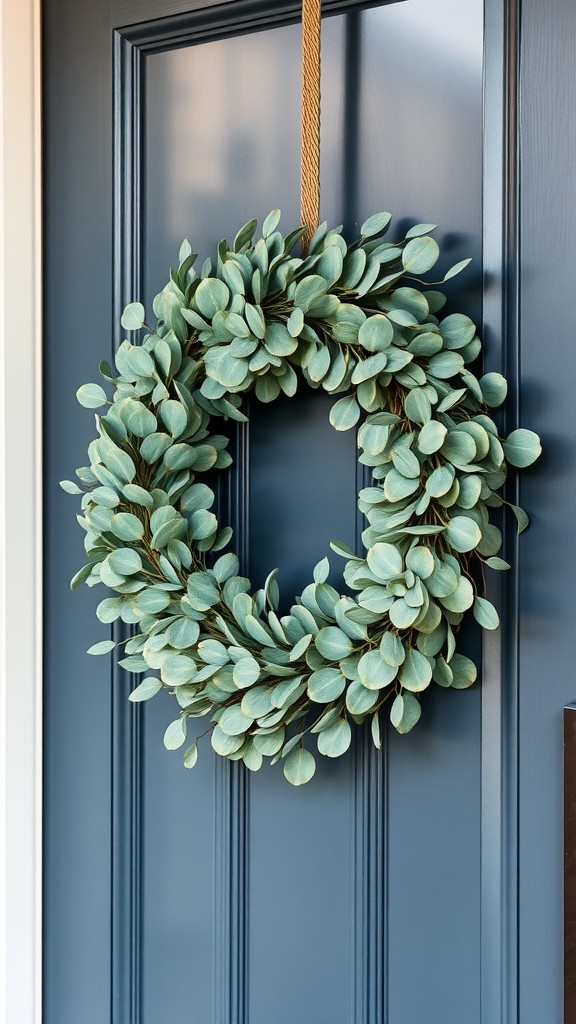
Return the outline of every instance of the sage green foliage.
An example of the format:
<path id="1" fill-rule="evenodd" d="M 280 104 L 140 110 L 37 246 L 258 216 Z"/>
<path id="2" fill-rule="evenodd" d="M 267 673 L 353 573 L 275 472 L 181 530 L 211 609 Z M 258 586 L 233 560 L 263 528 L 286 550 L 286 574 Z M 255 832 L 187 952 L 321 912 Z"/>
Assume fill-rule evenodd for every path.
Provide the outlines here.
<path id="1" fill-rule="evenodd" d="M 421 718 L 420 694 L 434 682 L 443 687 L 466 688 L 477 678 L 474 663 L 456 651 L 456 633 L 467 612 L 488 630 L 498 627 L 497 611 L 477 590 L 472 557 L 497 570 L 509 567 L 500 557 L 501 532 L 490 520 L 490 510 L 499 507 L 508 464 L 524 468 L 538 458 L 541 443 L 533 432 L 520 428 L 503 440 L 489 412 L 506 398 L 506 380 L 495 372 L 478 378 L 469 368 L 482 350 L 473 322 L 464 314 L 441 315 L 446 296 L 419 279 L 435 265 L 440 250 L 429 234 L 434 225 L 415 225 L 399 243 L 383 240 L 391 215 L 377 214 L 362 225 L 360 240 L 348 246 L 339 229 L 317 228 L 306 260 L 292 254 L 303 230 L 284 236 L 276 230 L 280 211 L 271 212 L 255 242 L 256 221 L 239 230 L 233 244 L 219 243 L 215 267 L 208 260 L 198 274 L 188 242 L 181 247 L 179 266 L 153 304 L 157 329 L 145 328 L 145 310 L 139 302 L 128 305 L 121 320 L 126 330 L 146 330 L 140 344 L 121 343 L 114 368 L 100 364 L 106 388 L 91 383 L 79 389 L 78 400 L 89 408 L 108 405 L 97 418 L 98 436 L 88 448 L 89 465 L 76 471 L 80 485 L 64 480 L 63 488 L 81 497 L 87 561 L 71 585 L 103 583 L 115 593 L 97 606 L 101 622 L 123 621 L 138 627 L 120 664 L 131 672 L 147 674 L 131 697 L 138 703 L 166 688 L 175 694 L 180 711 L 164 737 L 170 750 L 185 745 L 188 718 L 208 716 L 213 750 L 256 771 L 265 759 L 283 760 L 286 779 L 298 786 L 314 776 L 315 759 L 302 743 L 307 733 L 315 736 L 320 754 L 338 757 L 350 746 L 351 724 L 371 720 L 373 741 L 380 746 L 380 711 L 387 701 L 393 726 L 404 734 Z M 279 617 L 275 572 L 255 594 L 234 553 L 221 553 L 233 536 L 212 511 L 214 495 L 202 474 L 231 465 L 227 434 L 216 431 L 216 421 L 243 420 L 242 397 L 251 390 L 264 403 L 296 392 L 299 381 L 336 396 L 330 419 L 336 430 L 358 427 L 359 462 L 371 468 L 373 483 L 359 493 L 359 508 L 366 518 L 363 556 L 334 541 L 332 548 L 346 559 L 344 579 L 357 596 L 342 596 L 326 582 L 330 565 L 324 558 L 289 614 Z M 195 741 L 184 753 L 185 766 L 192 767 L 198 754 Z M 112 644 L 106 640 L 91 647 L 91 654 L 107 654 Z M 521 530 L 528 524 L 526 514 L 513 506 Z M 447 281 L 468 264 L 463 260 L 444 276 Z"/>

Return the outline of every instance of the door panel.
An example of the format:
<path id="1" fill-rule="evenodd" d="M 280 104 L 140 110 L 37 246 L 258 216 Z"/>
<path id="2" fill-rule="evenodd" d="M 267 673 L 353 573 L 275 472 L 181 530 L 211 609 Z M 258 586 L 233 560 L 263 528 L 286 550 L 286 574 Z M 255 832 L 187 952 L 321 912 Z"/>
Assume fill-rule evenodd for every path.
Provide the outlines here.
<path id="1" fill-rule="evenodd" d="M 97 636 L 92 592 L 68 597 L 65 583 L 81 560 L 81 542 L 71 527 L 70 501 L 55 493 L 54 481 L 70 474 L 90 437 L 87 416 L 74 408 L 73 392 L 104 356 L 112 321 L 109 265 L 115 259 L 117 306 L 141 293 L 149 308 L 185 235 L 203 255 L 244 221 L 282 204 L 285 226 L 298 217 L 299 27 L 291 23 L 244 33 L 220 31 L 194 45 L 190 28 L 167 44 L 163 22 L 116 36 L 116 252 L 107 226 L 111 215 L 110 28 L 107 4 L 82 11 L 62 0 L 47 2 L 48 209 L 47 346 L 47 483 L 48 531 L 46 1024 L 127 1024 L 188 1020 L 226 1024 L 421 1024 L 474 1024 L 481 1019 L 481 691 L 427 694 L 422 722 L 409 738 L 390 733 L 379 755 L 361 733 L 348 757 L 322 765 L 304 792 L 290 789 L 277 766 L 252 776 L 213 756 L 205 744 L 193 773 L 162 747 L 163 730 L 174 714 L 168 697 L 141 709 L 127 706 L 128 681 L 82 653 Z M 390 208 L 398 232 L 414 220 L 437 221 L 445 267 L 471 254 L 477 269 L 450 287 L 451 306 L 481 318 L 482 202 L 482 0 L 408 0 L 329 17 L 323 27 L 322 209 L 331 222 L 344 221 L 351 235 L 368 213 Z M 250 425 L 235 438 L 236 466 L 220 497 L 237 529 L 236 545 L 255 582 L 278 565 L 284 602 L 300 591 L 332 538 L 358 542 L 356 438 L 331 431 L 326 397 L 310 392 L 268 407 L 250 402 Z M 77 97 L 67 95 L 71 65 L 80 77 Z M 472 629 L 467 649 L 478 658 L 478 637 Z M 65 61 L 57 70 L 64 45 L 79 56 Z M 87 33 L 95 50 L 82 62 Z M 96 309 L 87 324 L 86 302 Z"/>

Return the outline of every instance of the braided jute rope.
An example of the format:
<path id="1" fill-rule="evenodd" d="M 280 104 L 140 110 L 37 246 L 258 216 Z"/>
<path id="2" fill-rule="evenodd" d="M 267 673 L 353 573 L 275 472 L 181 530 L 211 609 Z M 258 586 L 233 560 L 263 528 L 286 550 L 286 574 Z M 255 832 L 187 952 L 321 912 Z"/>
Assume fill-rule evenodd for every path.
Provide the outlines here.
<path id="1" fill-rule="evenodd" d="M 320 46 L 321 22 L 321 0 L 303 0 L 302 7 L 302 90 L 301 113 L 301 222 L 306 228 L 302 241 L 302 252 L 305 257 L 308 251 L 310 240 L 319 222 L 320 178 L 320 81 L 321 69 Z"/>

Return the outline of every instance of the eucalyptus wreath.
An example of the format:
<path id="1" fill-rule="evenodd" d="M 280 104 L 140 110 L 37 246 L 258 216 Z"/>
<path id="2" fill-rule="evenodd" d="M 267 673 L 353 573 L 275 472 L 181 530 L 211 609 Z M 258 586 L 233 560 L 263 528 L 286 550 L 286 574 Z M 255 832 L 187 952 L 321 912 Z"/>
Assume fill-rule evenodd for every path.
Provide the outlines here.
<path id="1" fill-rule="evenodd" d="M 284 236 L 277 230 L 280 212 L 272 211 L 255 242 L 256 220 L 247 224 L 196 272 L 196 257 L 185 240 L 167 286 L 153 301 L 156 328 L 146 326 L 144 307 L 136 301 L 125 308 L 121 323 L 127 331 L 144 332 L 140 344 L 122 341 L 113 368 L 104 361 L 99 370 L 109 388 L 87 383 L 76 394 L 83 407 L 107 409 L 96 417 L 98 436 L 88 447 L 89 465 L 75 471 L 80 484 L 63 480 L 63 490 L 80 495 L 87 561 L 70 586 L 103 584 L 115 592 L 97 606 L 100 621 L 137 624 L 139 630 L 125 644 L 124 670 L 146 674 L 129 699 L 143 702 L 164 689 L 175 695 L 180 710 L 163 737 L 167 749 L 184 747 L 189 719 L 208 717 L 212 748 L 219 754 L 257 771 L 265 758 L 284 759 L 284 776 L 296 786 L 311 780 L 317 765 L 303 738 L 313 733 L 320 755 L 340 757 L 351 743 L 351 725 L 370 719 L 374 744 L 380 745 L 380 712 L 388 705 L 392 726 L 407 734 L 421 717 L 420 694 L 432 683 L 461 690 L 473 684 L 478 670 L 469 658 L 455 649 L 462 618 L 470 611 L 484 629 L 498 628 L 498 612 L 479 590 L 474 561 L 499 571 L 510 567 L 498 555 L 503 539 L 489 512 L 506 503 L 500 493 L 509 465 L 526 468 L 542 450 L 536 433 L 518 428 L 503 440 L 489 411 L 504 402 L 508 384 L 498 372 L 477 377 L 469 368 L 482 351 L 473 321 L 459 312 L 439 318 L 446 296 L 423 279 L 440 255 L 431 224 L 416 224 L 399 243 L 383 240 L 391 218 L 386 212 L 369 217 L 353 245 L 324 223 L 314 233 L 306 259 L 293 254 L 303 228 Z M 358 427 L 359 462 L 371 469 L 373 483 L 359 492 L 358 505 L 367 520 L 361 555 L 337 541 L 330 548 L 345 559 L 343 574 L 349 592 L 341 594 L 328 583 L 328 557 L 316 564 L 312 580 L 285 616 L 278 613 L 279 593 L 275 570 L 255 593 L 234 552 L 221 553 L 233 536 L 211 510 L 216 496 L 202 475 L 231 466 L 228 435 L 214 432 L 214 421 L 245 420 L 241 399 L 251 390 L 262 403 L 295 394 L 299 379 L 338 397 L 329 418 L 336 431 Z M 107 654 L 116 645 L 112 639 L 91 646 L 88 654 Z M 184 764 L 191 768 L 198 758 L 196 739 L 184 752 Z M 520 532 L 529 523 L 524 511 L 511 504 Z M 449 280 L 470 262 L 466 259 L 451 268 L 438 285 Z"/>

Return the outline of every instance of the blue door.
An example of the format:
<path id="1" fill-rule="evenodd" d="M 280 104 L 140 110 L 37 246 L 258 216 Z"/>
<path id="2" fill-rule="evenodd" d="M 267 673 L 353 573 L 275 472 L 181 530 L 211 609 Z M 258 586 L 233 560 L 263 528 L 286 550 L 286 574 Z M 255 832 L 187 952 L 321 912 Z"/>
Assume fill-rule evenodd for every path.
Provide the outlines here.
<path id="1" fill-rule="evenodd" d="M 291 2 L 158 0 L 45 0 L 46 110 L 46 793 L 45 1020 L 47 1024 L 554 1024 L 560 1020 L 559 728 L 550 716 L 544 752 L 536 739 L 538 679 L 517 652 L 532 651 L 539 522 L 522 543 L 522 562 L 508 541 L 517 568 L 496 594 L 505 626 L 483 651 L 483 683 L 466 692 L 430 692 L 420 726 L 406 738 L 388 732 L 380 752 L 360 730 L 348 756 L 321 764 L 311 785 L 293 791 L 277 766 L 252 775 L 204 749 L 192 773 L 161 742 L 174 711 L 167 697 L 137 708 L 126 701 L 133 683 L 111 663 L 84 655 L 98 633 L 93 590 L 70 595 L 67 583 L 82 561 L 81 535 L 57 482 L 79 464 L 90 436 L 89 418 L 75 404 L 74 391 L 110 353 L 122 305 L 139 296 L 150 306 L 186 236 L 205 255 L 243 223 L 281 205 L 286 228 L 298 223 L 300 42 L 297 4 Z M 327 0 L 323 25 L 322 216 L 353 234 L 365 216 L 390 209 L 399 230 L 416 221 L 436 222 L 447 266 L 472 255 L 473 268 L 450 288 L 450 303 L 484 324 L 489 369 L 504 368 L 519 387 L 516 261 L 518 183 L 515 178 L 518 30 L 514 4 L 477 0 L 406 0 L 382 4 Z M 329 427 L 327 399 L 304 391 L 293 399 L 249 406 L 249 425 L 235 437 L 236 467 L 228 496 L 238 549 L 250 578 L 259 582 L 277 565 L 285 605 L 301 590 L 333 537 L 358 544 L 356 497 L 359 481 L 354 437 Z M 524 419 L 538 430 L 532 348 L 526 338 Z M 480 659 L 479 636 L 472 628 L 465 640 L 471 656 Z M 539 838 L 538 810 L 526 787 L 539 787 L 543 838 Z M 526 503 L 536 508 L 539 490 L 528 482 Z M 571 693 L 555 694 L 554 716 Z M 540 964 L 537 935 L 546 933 Z"/>

